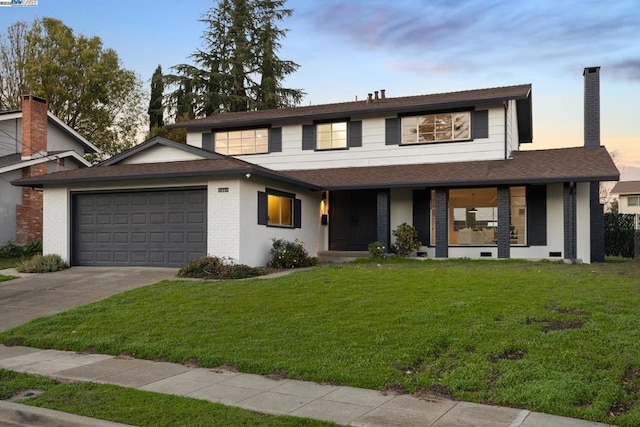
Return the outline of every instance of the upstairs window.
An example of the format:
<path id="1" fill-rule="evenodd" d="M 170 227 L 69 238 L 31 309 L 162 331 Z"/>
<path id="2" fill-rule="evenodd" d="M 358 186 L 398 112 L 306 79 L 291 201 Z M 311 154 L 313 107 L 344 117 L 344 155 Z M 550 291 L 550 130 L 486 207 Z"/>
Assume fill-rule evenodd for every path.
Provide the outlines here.
<path id="1" fill-rule="evenodd" d="M 334 123 L 325 123 L 316 125 L 316 149 L 322 150 L 325 149 L 332 149 L 347 148 L 347 122 L 336 122 Z"/>
<path id="2" fill-rule="evenodd" d="M 630 206 L 640 206 L 640 196 L 628 196 L 627 201 L 627 205 Z"/>
<path id="3" fill-rule="evenodd" d="M 402 144 L 417 144 L 471 139 L 471 112 L 458 112 L 456 113 L 447 113 L 416 116 L 402 118 Z"/>
<path id="4" fill-rule="evenodd" d="M 221 154 L 228 155 L 256 154 L 269 152 L 269 132 L 267 128 L 255 129 L 235 131 L 215 132 L 215 151 Z"/>

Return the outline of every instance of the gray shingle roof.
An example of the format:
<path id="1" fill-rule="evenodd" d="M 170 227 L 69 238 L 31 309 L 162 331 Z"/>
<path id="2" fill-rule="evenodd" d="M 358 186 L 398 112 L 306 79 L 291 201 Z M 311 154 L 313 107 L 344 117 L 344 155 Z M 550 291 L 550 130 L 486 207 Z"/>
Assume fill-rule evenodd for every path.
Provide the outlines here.
<path id="1" fill-rule="evenodd" d="M 528 99 L 531 91 L 531 84 L 520 85 L 434 94 L 400 97 L 387 97 L 369 102 L 367 100 L 276 109 L 241 112 L 230 112 L 212 115 L 204 118 L 174 124 L 167 127 L 196 128 L 253 125 L 261 123 L 268 124 L 278 120 L 291 121 L 306 119 L 315 119 L 332 118 L 356 114 L 391 112 L 396 113 L 421 107 L 426 108 L 449 108 L 463 104 L 468 106 L 477 103 L 502 101 L 511 99 L 520 100 Z"/>
<path id="2" fill-rule="evenodd" d="M 640 194 L 640 181 L 621 181 L 616 184 L 611 191 L 612 194 L 626 195 L 627 194 Z"/>
<path id="3" fill-rule="evenodd" d="M 619 172 L 605 148 L 588 148 L 579 147 L 559 149 L 515 152 L 512 159 L 502 160 L 363 167 L 287 171 L 279 172 L 227 156 L 217 159 L 138 164 L 122 164 L 71 170 L 14 181 L 17 185 L 40 186 L 51 184 L 64 184 L 76 182 L 94 182 L 205 176 L 239 176 L 250 173 L 311 188 L 335 190 L 340 189 L 411 187 L 432 187 L 546 183 L 576 181 L 611 181 L 619 179 Z"/>
<path id="4" fill-rule="evenodd" d="M 292 177 L 330 189 L 380 188 L 405 187 L 432 187 L 543 183 L 575 181 L 611 181 L 619 179 L 619 172 L 604 147 L 588 149 L 582 147 L 572 148 L 513 152 L 513 159 L 501 160 L 422 164 L 361 167 L 287 171 L 283 172 Z"/>

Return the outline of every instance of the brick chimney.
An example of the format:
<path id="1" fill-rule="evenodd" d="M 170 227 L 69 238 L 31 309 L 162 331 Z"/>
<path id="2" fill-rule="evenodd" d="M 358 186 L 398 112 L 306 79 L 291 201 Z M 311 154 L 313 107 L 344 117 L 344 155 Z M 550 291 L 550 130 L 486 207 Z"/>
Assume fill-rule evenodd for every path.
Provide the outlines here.
<path id="1" fill-rule="evenodd" d="M 28 160 L 46 155 L 47 149 L 47 100 L 30 95 L 25 95 L 22 99 L 22 160 Z M 26 187 L 22 188 L 22 204 L 16 206 L 16 243 L 23 244 L 37 239 L 42 240 L 43 202 L 42 191 Z M 23 178 L 47 174 L 47 162 L 23 168 Z"/>
<path id="2" fill-rule="evenodd" d="M 22 160 L 31 158 L 39 153 L 46 153 L 47 149 L 47 100 L 30 95 L 24 95 L 22 99 Z"/>
<path id="3" fill-rule="evenodd" d="M 584 148 L 595 148 L 600 147 L 601 143 L 600 138 L 600 84 L 599 77 L 600 67 L 586 67 L 583 72 L 584 80 Z"/>

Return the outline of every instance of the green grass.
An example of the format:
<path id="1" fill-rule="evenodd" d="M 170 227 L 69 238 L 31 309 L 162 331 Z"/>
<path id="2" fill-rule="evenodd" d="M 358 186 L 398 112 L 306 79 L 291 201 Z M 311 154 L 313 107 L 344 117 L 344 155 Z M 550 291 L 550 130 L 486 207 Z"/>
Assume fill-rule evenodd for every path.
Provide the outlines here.
<path id="1" fill-rule="evenodd" d="M 154 393 L 111 385 L 90 383 L 61 383 L 54 380 L 7 371 L 0 369 L 0 399 L 6 399 L 28 389 L 43 390 L 44 394 L 19 402 L 24 404 L 47 408 L 85 416 L 140 426 L 222 426 L 250 425 L 255 426 L 329 426 L 334 424 L 301 418 L 260 414 L 237 408 L 228 407 L 223 405 L 189 398 Z"/>
<path id="2" fill-rule="evenodd" d="M 17 265 L 21 258 L 19 257 L 0 257 L 0 270 L 9 268 L 13 268 Z"/>
<path id="3" fill-rule="evenodd" d="M 51 317 L 41 318 L 0 335 L 0 343 L 19 338 L 24 345 L 72 350 L 95 349 L 98 353 L 117 354 L 126 352 L 136 357 L 183 362 L 194 357 L 205 368 L 232 363 L 239 371 L 263 374 L 286 372 L 287 377 L 377 389 L 449 389 L 457 399 L 527 408 L 538 411 L 629 426 L 640 425 L 640 264 L 634 261 L 574 266 L 548 262 L 490 261 L 429 261 L 366 263 L 319 267 L 280 278 L 231 282 L 164 281 Z"/>

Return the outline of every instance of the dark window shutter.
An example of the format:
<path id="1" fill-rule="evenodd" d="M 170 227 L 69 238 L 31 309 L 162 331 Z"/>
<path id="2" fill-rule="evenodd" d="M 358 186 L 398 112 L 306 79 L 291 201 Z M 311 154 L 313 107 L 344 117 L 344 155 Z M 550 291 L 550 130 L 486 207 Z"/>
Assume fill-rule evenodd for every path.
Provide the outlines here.
<path id="1" fill-rule="evenodd" d="M 296 228 L 300 228 L 302 227 L 301 220 L 302 209 L 301 208 L 301 200 L 299 199 L 294 199 L 294 227 Z"/>
<path id="2" fill-rule="evenodd" d="M 202 133 L 202 148 L 206 150 L 213 151 L 214 151 L 214 136 L 213 134 L 209 132 L 210 133 Z"/>
<path id="3" fill-rule="evenodd" d="M 428 246 L 430 242 L 429 229 L 429 205 L 430 191 L 425 189 L 413 190 L 413 224 L 418 234 L 418 238 L 424 246 Z"/>
<path id="4" fill-rule="evenodd" d="M 362 147 L 362 121 L 350 121 L 349 124 L 349 140 L 348 147 Z"/>
<path id="5" fill-rule="evenodd" d="M 385 145 L 400 145 L 400 118 L 388 118 L 385 122 Z"/>
<path id="6" fill-rule="evenodd" d="M 526 193 L 527 215 L 527 243 L 531 246 L 545 246 L 547 243 L 547 201 L 546 186 L 540 185 L 527 187 Z"/>
<path id="7" fill-rule="evenodd" d="M 267 193 L 265 192 L 258 192 L 258 225 L 268 225 Z"/>
<path id="8" fill-rule="evenodd" d="M 302 150 L 315 150 L 315 125 L 302 125 Z"/>
<path id="9" fill-rule="evenodd" d="M 268 147 L 269 152 L 282 152 L 282 128 L 278 127 L 279 128 L 273 128 L 269 129 L 269 149 Z"/>
<path id="10" fill-rule="evenodd" d="M 488 110 L 482 110 L 478 111 L 472 111 L 472 139 L 484 138 L 489 138 L 488 119 Z"/>

